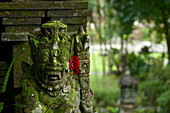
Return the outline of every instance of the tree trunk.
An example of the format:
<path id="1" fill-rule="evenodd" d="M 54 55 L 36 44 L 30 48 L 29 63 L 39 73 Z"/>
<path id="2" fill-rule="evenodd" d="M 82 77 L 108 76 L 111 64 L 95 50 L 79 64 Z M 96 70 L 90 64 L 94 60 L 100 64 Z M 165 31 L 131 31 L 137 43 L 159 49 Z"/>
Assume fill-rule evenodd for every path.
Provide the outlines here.
<path id="1" fill-rule="evenodd" d="M 123 35 L 121 33 L 121 38 L 120 36 L 121 40 L 121 53 L 123 53 L 124 45 Z"/>
<path id="2" fill-rule="evenodd" d="M 112 28 L 110 22 L 111 24 L 111 18 L 109 15 L 108 20 L 108 24 L 109 32 L 108 33 L 110 34 L 108 34 L 110 42 L 109 40 L 110 50 L 108 53 L 108 57 L 109 61 L 108 60 L 109 68 L 109 75 L 113 74 L 112 73 L 112 65 L 113 65 L 111 61 L 112 61 L 113 58 L 112 57 L 113 52 L 112 54 L 113 50 L 112 52 L 112 40 L 111 42 L 112 36 Z"/>
<path id="3" fill-rule="evenodd" d="M 168 20 L 167 16 L 163 10 L 163 16 L 164 30 L 167 44 L 168 58 L 169 62 L 170 60 L 170 40 L 169 31 Z M 170 63 L 170 62 L 168 63 L 169 65 Z"/>

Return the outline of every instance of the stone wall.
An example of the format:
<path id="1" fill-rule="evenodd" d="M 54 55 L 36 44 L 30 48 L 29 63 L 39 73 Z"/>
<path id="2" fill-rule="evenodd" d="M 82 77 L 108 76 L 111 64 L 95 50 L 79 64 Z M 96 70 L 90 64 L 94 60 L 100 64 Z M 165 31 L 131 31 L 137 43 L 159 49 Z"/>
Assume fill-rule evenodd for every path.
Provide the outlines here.
<path id="1" fill-rule="evenodd" d="M 83 2 L 79 1 L 80 2 L 74 1 L 58 1 L 52 2 L 53 1 L 49 2 L 10 2 L 0 3 L 0 16 L 2 23 L 1 30 L 2 28 L 1 39 L 3 41 L 27 41 L 27 34 L 30 33 L 34 33 L 40 30 L 40 25 L 48 21 L 53 20 L 59 20 L 64 23 L 68 25 L 68 32 L 72 33 L 76 31 L 78 29 L 79 25 L 82 25 L 86 30 L 87 16 L 87 6 L 88 8 L 87 2 Z"/>

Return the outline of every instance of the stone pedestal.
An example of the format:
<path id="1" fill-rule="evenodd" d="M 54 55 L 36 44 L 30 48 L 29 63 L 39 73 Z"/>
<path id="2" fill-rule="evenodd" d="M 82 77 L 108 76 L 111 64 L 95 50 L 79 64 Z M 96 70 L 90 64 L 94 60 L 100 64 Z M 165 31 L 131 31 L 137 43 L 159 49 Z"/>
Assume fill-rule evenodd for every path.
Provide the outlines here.
<path id="1" fill-rule="evenodd" d="M 119 104 L 120 112 L 118 113 L 134 113 L 134 112 L 137 107 L 136 105 L 131 104 L 125 105 L 121 104 L 120 106 Z"/>

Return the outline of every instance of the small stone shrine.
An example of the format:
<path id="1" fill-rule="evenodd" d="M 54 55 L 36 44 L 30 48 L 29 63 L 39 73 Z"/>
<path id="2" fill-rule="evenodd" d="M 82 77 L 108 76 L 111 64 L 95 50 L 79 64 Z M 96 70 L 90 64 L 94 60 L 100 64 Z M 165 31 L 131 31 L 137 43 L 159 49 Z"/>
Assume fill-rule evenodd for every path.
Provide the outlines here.
<path id="1" fill-rule="evenodd" d="M 136 93 L 137 89 L 138 85 L 137 87 L 137 81 L 133 78 L 135 77 L 128 75 L 124 75 L 126 76 L 121 77 L 119 83 L 119 84 L 121 87 L 121 91 L 120 106 L 120 113 L 133 113 L 133 110 L 137 107 L 135 106 L 136 100 Z"/>

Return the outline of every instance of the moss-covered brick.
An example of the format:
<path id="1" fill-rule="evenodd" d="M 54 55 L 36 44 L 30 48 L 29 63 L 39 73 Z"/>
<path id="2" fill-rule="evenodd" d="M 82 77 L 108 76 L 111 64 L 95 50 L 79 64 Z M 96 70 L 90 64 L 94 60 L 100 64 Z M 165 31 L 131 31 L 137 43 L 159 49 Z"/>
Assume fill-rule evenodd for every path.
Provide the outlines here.
<path id="1" fill-rule="evenodd" d="M 17 10 L 15 9 L 19 10 L 28 9 L 34 10 L 33 9 L 39 10 L 42 9 L 40 10 L 45 9 L 87 9 L 88 7 L 88 3 L 84 1 L 79 1 L 81 0 L 77 1 L 73 2 L 74 1 L 70 1 L 66 0 L 68 1 L 56 1 L 58 2 L 54 1 L 46 2 L 47 1 L 41 2 L 21 2 L 23 3 L 19 2 L 0 2 L 0 10 Z M 20 0 L 15 0 L 18 1 Z M 25 1 L 27 0 L 23 0 Z"/>
<path id="2" fill-rule="evenodd" d="M 76 32 L 78 29 L 80 25 L 70 25 L 72 24 L 68 25 L 68 32 Z M 86 24 L 85 25 L 84 23 L 83 28 L 86 29 Z"/>
<path id="3" fill-rule="evenodd" d="M 77 9 L 75 10 L 51 10 L 47 11 L 47 17 L 74 17 L 85 16 L 86 18 L 88 10 L 86 9 L 81 10 Z"/>
<path id="4" fill-rule="evenodd" d="M 68 18 L 64 17 L 66 18 L 62 17 L 60 18 L 51 18 L 51 20 L 58 20 L 65 24 L 86 24 L 87 22 L 87 18 L 85 17 L 66 17 Z"/>
<path id="5" fill-rule="evenodd" d="M 27 41 L 28 40 L 28 36 L 26 35 L 29 33 L 2 33 L 1 36 L 1 41 L 5 41 L 3 42 L 8 41 Z"/>
<path id="6" fill-rule="evenodd" d="M 19 87 L 20 85 L 20 81 L 22 74 L 21 64 L 22 62 L 23 61 L 31 65 L 32 63 L 32 61 L 30 57 L 30 48 L 28 42 L 21 42 L 23 43 L 15 44 L 13 47 L 13 53 L 14 57 L 20 50 L 22 50 L 20 54 L 16 60 L 14 64 L 14 87 Z"/>
<path id="7" fill-rule="evenodd" d="M 41 18 L 3 18 L 2 24 L 5 25 L 40 25 L 41 23 Z"/>
<path id="8" fill-rule="evenodd" d="M 64 28 L 62 29 L 67 28 L 67 25 L 62 23 L 59 21 L 54 21 L 51 23 L 46 23 L 41 26 L 41 28 L 46 28 L 44 29 L 51 28 L 57 28 L 55 29 Z"/>
<path id="9" fill-rule="evenodd" d="M 19 10 L 15 11 L 14 10 L 10 11 L 0 11 L 0 17 L 44 17 L 45 16 L 45 12 L 43 11 L 22 11 L 24 10 L 18 11 Z"/>
<path id="10" fill-rule="evenodd" d="M 29 25 L 27 26 L 6 26 L 5 29 L 6 32 L 15 33 L 20 33 L 24 32 L 29 33 L 34 33 L 38 31 L 40 31 L 40 26 L 34 26 L 36 25 L 33 26 Z"/>

